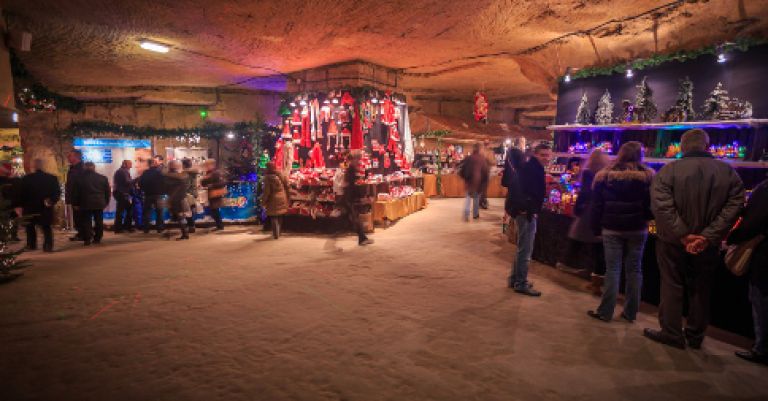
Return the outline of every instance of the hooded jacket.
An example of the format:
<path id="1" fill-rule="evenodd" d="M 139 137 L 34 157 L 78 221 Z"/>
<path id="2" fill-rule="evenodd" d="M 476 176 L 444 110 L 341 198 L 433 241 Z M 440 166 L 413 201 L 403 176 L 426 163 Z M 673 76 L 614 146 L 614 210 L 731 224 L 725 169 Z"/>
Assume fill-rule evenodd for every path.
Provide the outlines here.
<path id="1" fill-rule="evenodd" d="M 710 244 L 718 244 L 733 226 L 744 203 L 745 198 L 742 181 L 734 169 L 728 164 L 714 158 L 707 152 L 688 152 L 681 159 L 667 164 L 660 170 L 653 181 L 651 192 L 651 206 L 656 219 L 659 239 L 669 243 L 680 244 L 682 238 L 690 234 L 697 234 L 705 237 Z"/>
<path id="2" fill-rule="evenodd" d="M 625 232 L 647 230 L 648 221 L 653 218 L 650 208 L 650 187 L 654 173 L 651 169 L 641 165 L 636 168 L 629 169 L 615 166 L 604 169 L 596 174 L 594 180 L 592 198 L 592 230 L 595 235 L 599 235 L 602 229 Z"/>

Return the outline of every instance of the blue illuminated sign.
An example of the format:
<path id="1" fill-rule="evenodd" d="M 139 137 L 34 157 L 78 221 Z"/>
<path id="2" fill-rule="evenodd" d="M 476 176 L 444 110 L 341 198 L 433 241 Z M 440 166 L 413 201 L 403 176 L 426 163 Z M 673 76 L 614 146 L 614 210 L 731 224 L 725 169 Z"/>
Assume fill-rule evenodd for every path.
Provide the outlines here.
<path id="1" fill-rule="evenodd" d="M 112 153 L 111 149 L 97 148 L 87 148 L 82 150 L 83 154 L 83 160 L 88 161 L 95 163 L 112 164 Z"/>
<path id="2" fill-rule="evenodd" d="M 73 145 L 78 148 L 151 148 L 151 141 L 147 139 L 128 139 L 106 138 L 74 138 Z"/>

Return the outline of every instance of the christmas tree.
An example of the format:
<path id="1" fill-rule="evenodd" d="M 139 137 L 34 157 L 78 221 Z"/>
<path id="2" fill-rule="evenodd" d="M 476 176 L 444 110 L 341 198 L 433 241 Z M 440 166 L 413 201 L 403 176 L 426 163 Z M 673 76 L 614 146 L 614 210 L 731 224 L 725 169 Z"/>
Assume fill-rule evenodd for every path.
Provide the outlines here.
<path id="1" fill-rule="evenodd" d="M 728 95 L 728 91 L 724 89 L 722 83 L 719 82 L 706 100 L 702 108 L 702 118 L 706 120 L 712 120 L 721 119 L 721 113 L 729 109 L 729 103 L 730 99 Z"/>
<path id="2" fill-rule="evenodd" d="M 652 98 L 653 92 L 647 83 L 647 77 L 644 77 L 641 83 L 637 87 L 638 91 L 636 95 L 635 106 L 635 111 L 636 121 L 642 123 L 650 122 L 657 116 L 657 108 Z"/>
<path id="3" fill-rule="evenodd" d="M 576 116 L 576 124 L 580 124 L 585 125 L 590 123 L 590 118 L 591 118 L 589 110 L 588 102 L 588 98 L 586 92 L 584 92 L 579 105 Z"/>
<path id="4" fill-rule="evenodd" d="M 663 120 L 667 122 L 682 122 L 695 120 L 696 114 L 693 105 L 693 82 L 687 77 L 680 81 L 677 100 L 674 105 L 667 110 L 664 115 Z"/>
<path id="5" fill-rule="evenodd" d="M 604 94 L 603 94 L 598 103 L 597 109 L 595 115 L 595 120 L 596 124 L 604 125 L 613 123 L 613 114 L 614 104 L 612 103 L 610 94 L 607 88 Z"/>

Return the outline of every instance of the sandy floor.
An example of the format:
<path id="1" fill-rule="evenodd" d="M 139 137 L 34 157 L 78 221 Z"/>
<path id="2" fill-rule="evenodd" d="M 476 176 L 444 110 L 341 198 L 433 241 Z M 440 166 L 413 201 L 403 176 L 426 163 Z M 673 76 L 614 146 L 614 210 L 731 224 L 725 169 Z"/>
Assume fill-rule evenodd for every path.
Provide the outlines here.
<path id="1" fill-rule="evenodd" d="M 373 235 L 376 245 L 359 249 L 353 237 L 338 239 L 290 235 L 276 242 L 260 233 L 236 226 L 221 234 L 197 234 L 191 241 L 179 243 L 141 234 L 118 238 L 109 236 L 101 247 L 70 249 L 50 255 L 30 254 L 34 264 L 20 280 L 0 287 L 0 400 L 405 400 L 755 400 L 768 398 L 768 369 L 737 360 L 732 354 L 735 347 L 709 339 L 701 351 L 679 351 L 648 342 L 641 335 L 642 327 L 655 325 L 653 316 L 644 314 L 636 324 L 595 322 L 584 315 L 597 301 L 581 290 L 581 282 L 545 266 L 533 266 L 532 278 L 545 295 L 537 300 L 513 294 L 504 287 L 513 251 L 499 236 L 500 200 L 478 222 L 462 223 L 459 218 L 459 200 L 435 200 L 429 208 Z"/>

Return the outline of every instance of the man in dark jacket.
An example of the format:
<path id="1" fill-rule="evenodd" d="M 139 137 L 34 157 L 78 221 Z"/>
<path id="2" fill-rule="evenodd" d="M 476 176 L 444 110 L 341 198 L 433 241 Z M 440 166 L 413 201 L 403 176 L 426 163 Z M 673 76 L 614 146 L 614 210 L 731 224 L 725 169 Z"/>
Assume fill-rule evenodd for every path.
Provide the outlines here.
<path id="1" fill-rule="evenodd" d="M 24 216 L 28 219 L 26 227 L 27 243 L 27 249 L 33 250 L 37 249 L 37 241 L 36 226 L 41 226 L 44 237 L 43 252 L 53 252 L 53 234 L 51 226 L 53 219 L 53 209 L 61 196 L 61 190 L 57 177 L 43 171 L 44 162 L 40 158 L 33 161 L 34 173 L 26 175 L 21 181 L 21 204 Z"/>
<path id="2" fill-rule="evenodd" d="M 681 142 L 683 158 L 663 166 L 653 181 L 651 191 L 651 207 L 656 220 L 659 241 L 655 243 L 661 278 L 661 302 L 659 308 L 660 330 L 645 329 L 644 335 L 654 341 L 684 349 L 687 343 L 693 349 L 700 349 L 709 321 L 710 294 L 713 274 L 720 259 L 719 245 L 735 222 L 744 203 L 744 190 L 741 179 L 729 164 L 715 159 L 708 152 L 709 138 L 705 130 L 695 129 L 684 133 Z M 687 327 L 683 331 L 683 295 L 687 286 L 688 307 Z"/>
<path id="3" fill-rule="evenodd" d="M 546 194 L 546 185 L 545 168 L 552 160 L 552 151 L 550 146 L 546 144 L 539 144 L 534 149 L 533 155 L 520 171 L 519 178 L 521 191 L 519 200 L 510 203 L 517 205 L 516 210 L 510 210 L 517 226 L 518 235 L 517 252 L 511 275 L 508 281 L 508 286 L 518 293 L 531 296 L 541 296 L 540 292 L 532 288 L 532 284 L 527 281 L 528 269 L 536 233 L 538 212 L 540 213 Z"/>
<path id="4" fill-rule="evenodd" d="M 124 160 L 120 168 L 115 173 L 113 177 L 114 188 L 113 192 L 113 196 L 116 202 L 116 209 L 114 227 L 115 233 L 120 233 L 126 231 L 133 232 L 132 223 L 132 210 L 131 193 L 133 182 L 130 172 L 132 165 L 132 160 Z"/>
<path id="5" fill-rule="evenodd" d="M 344 185 L 344 193 L 341 201 L 350 222 L 358 236 L 358 245 L 363 246 L 373 244 L 373 240 L 369 239 L 366 234 L 360 215 L 365 207 L 367 200 L 365 189 L 357 184 L 358 177 L 361 176 L 359 166 L 361 156 L 359 152 L 354 152 L 350 154 L 348 161 L 348 166 L 345 171 Z"/>
<path id="6" fill-rule="evenodd" d="M 752 240 L 761 235 L 765 236 L 754 248 L 748 267 L 749 281 L 749 297 L 752 304 L 755 338 L 754 344 L 751 350 L 737 351 L 735 355 L 749 361 L 768 365 L 768 237 L 768 196 L 768 180 L 765 180 L 754 189 L 744 212 L 743 219 L 737 229 L 728 236 L 728 244 L 739 244 Z"/>
<path id="7" fill-rule="evenodd" d="M 161 162 L 157 158 L 153 158 L 149 169 L 145 170 L 139 179 L 139 186 L 144 194 L 144 199 L 142 213 L 142 223 L 144 233 L 148 233 L 150 228 L 150 216 L 153 209 L 155 213 L 156 228 L 158 233 L 162 232 L 164 229 L 162 198 L 165 194 L 164 181 Z"/>
<path id="8" fill-rule="evenodd" d="M 472 154 L 463 161 L 460 167 L 460 175 L 465 182 L 466 196 L 463 217 L 465 221 L 469 221 L 470 203 L 472 204 L 472 214 L 474 219 L 479 219 L 480 198 L 484 187 L 487 186 L 488 176 L 488 168 L 486 159 L 482 156 L 480 143 L 473 144 Z"/>
<path id="9" fill-rule="evenodd" d="M 81 175 L 84 169 L 82 159 L 82 151 L 75 149 L 68 154 L 67 158 L 70 165 L 67 175 L 65 185 L 65 204 L 70 209 L 76 231 L 76 235 L 70 238 L 70 241 L 81 241 L 83 237 L 80 231 L 80 221 L 82 220 L 79 211 L 74 209 L 73 204 L 73 189 L 78 177 Z"/>
<path id="10" fill-rule="evenodd" d="M 74 195 L 73 207 L 79 211 L 81 218 L 81 233 L 86 246 L 90 245 L 92 241 L 97 244 L 100 243 L 103 236 L 103 211 L 109 203 L 110 195 L 110 186 L 107 178 L 95 171 L 95 164 L 87 161 L 84 165 L 84 171 L 78 178 L 73 189 L 73 197 Z"/>

